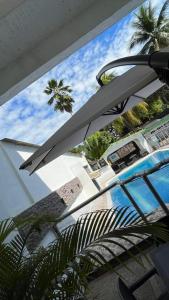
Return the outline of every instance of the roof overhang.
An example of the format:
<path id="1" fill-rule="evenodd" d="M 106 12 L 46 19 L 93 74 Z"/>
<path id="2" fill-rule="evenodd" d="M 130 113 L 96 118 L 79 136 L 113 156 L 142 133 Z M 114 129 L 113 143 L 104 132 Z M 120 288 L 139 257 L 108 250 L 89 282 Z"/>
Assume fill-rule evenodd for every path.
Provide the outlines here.
<path id="1" fill-rule="evenodd" d="M 127 14 L 139 5 L 145 1 L 141 0 L 120 0 L 116 1 L 108 0 L 68 0 L 64 1 L 48 0 L 1 0 L 0 21 L 0 51 L 1 55 L 0 66 L 0 106 L 49 70 L 76 50 L 81 47 L 100 33 Z"/>

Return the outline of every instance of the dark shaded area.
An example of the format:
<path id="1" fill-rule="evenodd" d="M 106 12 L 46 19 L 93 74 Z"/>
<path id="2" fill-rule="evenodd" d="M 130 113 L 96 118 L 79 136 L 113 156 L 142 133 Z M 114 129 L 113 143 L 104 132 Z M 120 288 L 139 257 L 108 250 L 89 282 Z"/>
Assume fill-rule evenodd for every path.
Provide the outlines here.
<path id="1" fill-rule="evenodd" d="M 134 246 L 130 248 L 130 252 L 135 256 L 139 254 L 139 252 L 137 247 L 138 245 L 140 250 L 141 251 L 145 251 L 154 246 L 154 247 L 159 245 L 163 242 L 159 240 L 158 241 L 153 239 L 154 238 L 150 237 L 148 238 L 143 240 L 137 244 L 137 246 Z M 94 280 L 98 278 L 107 272 L 107 269 L 104 267 L 100 267 L 95 270 L 88 276 L 88 280 L 89 282 Z M 118 256 L 121 262 L 126 262 L 131 258 L 127 252 L 123 252 L 119 255 Z M 158 223 L 164 223 L 169 231 L 169 216 L 165 216 L 156 222 Z M 118 259 L 112 259 L 108 262 L 111 264 L 112 268 L 115 268 L 119 266 L 121 264 L 116 260 Z"/>

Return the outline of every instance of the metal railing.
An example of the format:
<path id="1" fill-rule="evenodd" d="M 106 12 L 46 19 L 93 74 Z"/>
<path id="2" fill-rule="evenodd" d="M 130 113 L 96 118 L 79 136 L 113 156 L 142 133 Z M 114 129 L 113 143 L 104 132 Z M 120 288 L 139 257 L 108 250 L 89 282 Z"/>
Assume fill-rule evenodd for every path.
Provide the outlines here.
<path id="1" fill-rule="evenodd" d="M 157 148 L 156 149 L 162 146 L 169 144 L 169 122 L 167 122 L 167 123 L 161 126 L 161 127 L 154 130 L 149 133 L 145 134 L 144 136 L 153 148 Z"/>
<path id="2" fill-rule="evenodd" d="M 67 212 L 62 215 L 57 219 L 59 224 L 59 222 L 61 222 L 76 212 L 79 211 L 90 203 L 97 199 L 104 194 L 114 188 L 118 186 L 120 186 L 122 190 L 129 200 L 132 205 L 141 217 L 145 222 L 148 222 L 145 214 L 135 200 L 128 188 L 127 185 L 128 184 L 138 179 L 142 179 L 144 183 L 148 188 L 149 189 L 161 208 L 165 214 L 165 215 L 169 215 L 169 210 L 166 204 L 163 200 L 160 194 L 154 186 L 150 179 L 149 180 L 149 175 L 153 174 L 165 167 L 169 166 L 169 159 L 166 159 L 162 161 L 156 164 L 157 165 L 148 170 L 134 175 L 125 180 L 121 181 L 119 180 L 111 184 L 94 195 L 79 205 Z M 168 198 L 169 200 L 169 195 Z"/>

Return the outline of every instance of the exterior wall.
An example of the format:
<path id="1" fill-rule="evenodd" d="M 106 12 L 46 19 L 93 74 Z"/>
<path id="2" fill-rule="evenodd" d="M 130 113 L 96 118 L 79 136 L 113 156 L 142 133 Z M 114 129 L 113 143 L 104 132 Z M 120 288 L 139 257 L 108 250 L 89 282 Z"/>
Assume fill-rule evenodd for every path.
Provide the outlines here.
<path id="1" fill-rule="evenodd" d="M 74 175 L 75 173 L 77 178 L 78 177 L 80 180 L 83 187 L 83 199 L 81 200 L 87 199 L 99 191 L 97 189 L 95 186 L 89 176 L 85 169 L 82 167 L 88 164 L 86 159 L 83 157 L 84 158 L 80 161 L 82 162 L 78 161 L 75 164 L 71 165 L 71 169 Z M 79 201 L 76 201 L 74 205 L 79 204 Z M 82 166 L 80 169 L 79 164 L 79 163 L 83 164 L 80 166 Z"/>
<path id="2" fill-rule="evenodd" d="M 67 183 L 61 187 L 56 191 L 59 196 L 63 199 L 65 204 L 70 205 L 76 200 L 81 192 L 82 192 L 83 188 L 83 187 L 79 179 L 77 177 Z"/>
<path id="3" fill-rule="evenodd" d="M 84 200 L 85 200 L 89 199 L 92 195 L 96 194 L 98 191 L 96 187 L 85 170 L 83 169 L 85 168 L 79 168 L 78 164 L 77 164 L 72 167 L 72 169 L 73 171 L 80 180 L 83 187 L 83 191 L 81 192 L 77 198 L 72 204 L 70 203 L 69 207 L 67 207 L 66 211 L 68 211 L 76 207 L 84 202 Z M 100 202 L 102 202 L 102 198 L 100 197 L 101 198 L 97 199 L 84 207 L 75 213 L 71 216 L 65 219 L 64 220 L 64 221 L 58 224 L 59 231 L 60 230 L 61 230 L 72 223 L 72 221 L 74 221 L 78 219 L 80 215 L 84 214 L 88 212 L 96 210 L 100 208 Z"/>
<path id="4" fill-rule="evenodd" d="M 137 145 L 143 153 L 145 150 L 149 152 L 149 153 L 152 152 L 152 148 L 151 147 L 148 143 L 146 139 L 143 137 L 142 133 L 136 133 L 136 134 L 129 136 L 128 137 L 116 142 L 111 145 L 110 146 L 103 155 L 102 158 L 103 158 L 107 161 L 107 156 L 120 148 L 131 141 L 137 142 L 136 143 Z M 111 180 L 111 179 L 115 174 L 115 173 L 108 163 L 108 166 L 105 167 L 101 169 L 101 176 L 96 179 L 100 187 L 103 188 L 107 186 L 107 182 Z"/>
<path id="5" fill-rule="evenodd" d="M 62 198 L 55 192 L 51 193 L 51 194 L 39 201 L 16 217 L 17 221 L 19 219 L 36 218 L 38 218 L 44 216 L 45 219 L 48 216 L 54 220 L 59 216 L 62 214 L 66 207 L 66 206 Z M 57 238 L 57 235 L 54 235 L 54 229 L 53 231 L 54 222 L 51 222 L 47 221 L 49 222 L 44 222 L 40 225 L 39 230 L 33 231 L 33 232 L 29 237 L 26 244 L 28 251 L 32 251 L 33 250 L 41 243 L 43 239 L 49 239 L 49 234 L 50 236 L 52 231 L 53 233 L 53 237 Z M 29 224 L 26 224 L 26 225 L 19 229 L 19 232 L 24 239 L 27 235 L 30 229 L 31 228 Z"/>
<path id="6" fill-rule="evenodd" d="M 159 124 L 158 127 L 157 127 L 150 129 L 146 128 L 144 136 L 145 138 L 149 143 L 153 149 L 157 149 L 161 147 L 165 146 L 169 144 L 169 121 L 164 123 L 162 123 L 162 119 L 161 122 L 162 124 Z M 158 124 L 159 122 L 160 121 L 156 121 L 156 123 Z M 166 119 L 165 117 L 164 119 Z M 167 119 L 168 121 L 168 118 Z"/>
<path id="7" fill-rule="evenodd" d="M 140 133 L 133 134 L 127 137 L 116 142 L 109 146 L 109 147 L 103 155 L 102 157 L 107 161 L 107 159 L 108 155 L 112 153 L 128 143 L 132 141 L 136 142 L 141 151 L 145 151 L 145 150 L 149 152 L 149 153 L 152 152 L 153 149 L 151 147 L 148 143 L 146 139 L 143 137 L 142 133 L 138 132 Z"/>
<path id="8" fill-rule="evenodd" d="M 1 219 L 10 217 L 15 216 L 23 210 L 27 209 L 29 206 L 33 204 L 33 200 L 31 194 L 25 188 L 21 183 L 14 169 L 11 164 L 7 159 L 4 154 L 4 153 L 1 147 L 0 150 L 0 163 L 1 167 L 0 178 L 0 191 L 1 189 L 0 198 L 0 204 L 1 208 L 0 211 L 0 215 Z"/>
<path id="9" fill-rule="evenodd" d="M 153 149 L 146 139 L 145 139 L 143 135 L 141 134 L 135 141 L 139 147 L 143 149 L 143 151 L 146 150 L 150 153 L 154 150 Z"/>
<path id="10" fill-rule="evenodd" d="M 115 173 L 112 168 L 108 165 L 104 167 L 99 171 L 101 172 L 101 176 L 99 176 L 96 180 L 101 188 L 105 188 L 107 186 L 107 182 L 110 181 L 115 174 Z"/>
<path id="11" fill-rule="evenodd" d="M 90 178 L 82 166 L 87 165 L 87 161 L 81 156 L 70 154 L 63 155 L 52 162 L 43 168 L 34 173 L 31 177 L 28 172 L 19 170 L 19 167 L 23 161 L 31 155 L 36 149 L 37 147 L 21 145 L 17 145 L 13 143 L 0 141 L 0 163 L 1 167 L 0 178 L 0 187 L 1 191 L 0 196 L 0 203 L 1 207 L 0 214 L 0 218 L 5 218 L 15 216 L 19 214 L 43 198 L 62 187 L 62 186 L 78 177 L 82 185 L 83 189 L 77 197 L 76 199 L 76 203 L 83 201 L 97 192 L 97 190 Z"/>

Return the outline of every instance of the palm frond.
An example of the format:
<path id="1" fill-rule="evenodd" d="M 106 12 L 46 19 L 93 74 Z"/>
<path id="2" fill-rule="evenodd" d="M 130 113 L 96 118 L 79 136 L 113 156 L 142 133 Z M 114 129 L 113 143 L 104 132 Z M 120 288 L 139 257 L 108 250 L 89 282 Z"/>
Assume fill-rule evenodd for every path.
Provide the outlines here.
<path id="1" fill-rule="evenodd" d="M 158 35 L 158 40 L 161 47 L 162 48 L 167 47 L 169 44 L 169 31 L 167 32 L 160 32 L 159 37 Z"/>
<path id="2" fill-rule="evenodd" d="M 135 33 L 132 35 L 129 46 L 129 50 L 140 44 L 144 44 L 143 47 L 140 52 L 142 54 L 147 54 L 160 49 L 168 45 L 168 41 L 161 38 L 160 37 L 162 33 L 163 32 L 164 32 L 168 33 L 169 31 L 168 10 L 169 0 L 167 0 L 163 5 L 160 12 L 158 16 L 156 16 L 156 12 L 155 8 L 151 6 L 151 2 L 150 0 L 148 5 L 142 5 L 139 10 L 134 21 L 133 22 L 133 28 L 135 29 Z"/>
<path id="3" fill-rule="evenodd" d="M 69 113 L 72 113 L 72 111 L 74 100 L 71 96 L 72 89 L 68 86 L 64 86 L 64 80 L 62 79 L 59 81 L 58 82 L 54 79 L 53 79 L 48 82 L 48 85 L 44 91 L 47 95 L 52 95 L 52 97 L 48 100 L 48 104 L 50 105 L 54 104 L 54 110 L 57 111 L 63 112 L 65 111 Z"/>
<path id="4" fill-rule="evenodd" d="M 71 90 L 70 86 L 64 86 L 60 88 L 60 90 L 66 92 L 71 93 L 72 92 L 72 88 Z"/>
<path id="5" fill-rule="evenodd" d="M 52 94 L 52 89 L 48 87 L 46 87 L 46 90 L 45 88 L 44 93 L 48 95 Z"/>
<path id="6" fill-rule="evenodd" d="M 160 27 L 166 19 L 168 6 L 169 6 L 169 1 L 167 0 L 166 0 L 162 7 L 157 20 L 157 27 Z"/>
<path id="7" fill-rule="evenodd" d="M 154 10 L 151 6 L 151 4 L 150 3 L 148 7 L 143 5 L 140 9 L 138 13 L 139 14 L 136 14 L 137 19 L 136 20 L 134 24 L 137 27 L 135 28 L 139 28 L 141 27 L 144 32 L 151 33 L 154 29 L 155 25 L 155 21 Z"/>
<path id="8" fill-rule="evenodd" d="M 12 221 L 14 220 L 8 219 L 1 221 L 0 224 L 0 244 L 4 242 L 6 238 L 11 234 L 9 233 L 12 233 L 15 228 L 16 227 L 14 222 Z"/>
<path id="9" fill-rule="evenodd" d="M 148 15 L 151 20 L 155 20 L 155 7 L 153 7 L 151 1 L 149 1 L 148 10 Z"/>
<path id="10" fill-rule="evenodd" d="M 58 88 L 62 88 L 64 84 L 64 80 L 62 79 L 61 79 L 58 84 Z"/>
<path id="11" fill-rule="evenodd" d="M 62 238 L 62 246 L 64 249 L 67 245 L 67 240 L 72 239 L 77 241 L 77 243 L 74 242 L 71 246 L 76 248 L 72 253 L 76 253 L 76 257 L 80 258 L 84 256 L 88 257 L 89 261 L 91 260 L 94 265 L 100 266 L 107 265 L 107 261 L 104 254 L 99 250 L 102 248 L 106 249 L 106 247 L 109 247 L 109 254 L 115 254 L 109 244 L 116 245 L 118 240 L 118 245 L 124 249 L 125 247 L 123 243 L 119 241 L 120 240 L 127 241 L 134 245 L 134 244 L 131 238 L 131 233 L 136 233 L 140 239 L 143 239 L 142 235 L 146 233 L 149 235 L 156 232 L 158 237 L 168 239 L 168 234 L 163 226 L 160 227 L 160 231 L 157 230 L 156 225 L 154 229 L 154 224 L 148 224 L 150 225 L 142 224 L 136 225 L 125 227 L 120 227 L 124 222 L 123 218 L 129 221 L 129 218 L 131 218 L 131 211 L 128 219 L 125 215 L 127 208 L 122 208 L 116 211 L 116 215 L 113 219 L 109 219 L 110 224 L 109 229 L 105 234 L 105 228 L 107 228 L 106 218 L 109 214 L 114 216 L 113 210 L 109 211 L 105 210 L 100 212 L 84 215 L 86 216 L 78 220 L 77 224 L 72 227 L 68 229 L 69 231 L 65 236 L 66 238 L 65 243 Z M 92 218 L 97 219 L 97 225 L 94 229 Z M 92 236 L 88 233 L 92 228 Z M 135 212 L 133 217 L 135 219 Z M 102 243 L 105 246 L 101 246 Z M 76 226 L 78 227 L 76 231 Z M 67 232 L 67 230 L 63 233 Z M 138 224 L 138 218 L 137 221 Z"/>
<path id="12" fill-rule="evenodd" d="M 154 50 L 155 48 L 155 47 L 151 39 L 146 43 L 145 44 L 142 48 L 139 53 L 142 54 L 147 54 L 152 52 L 156 50 Z"/>
<path id="13" fill-rule="evenodd" d="M 136 45 L 145 43 L 146 42 L 150 39 L 150 36 L 146 33 L 142 32 L 144 33 L 137 32 L 135 33 L 134 33 L 132 37 L 130 42 L 129 47 L 130 50 L 134 48 Z"/>
<path id="14" fill-rule="evenodd" d="M 49 82 L 48 80 L 48 85 L 50 89 L 55 89 L 58 85 L 57 80 L 53 79 L 52 78 Z"/>
<path id="15" fill-rule="evenodd" d="M 48 101 L 48 105 L 52 105 L 55 99 L 53 95 Z"/>
<path id="16" fill-rule="evenodd" d="M 163 24 L 160 28 L 160 32 L 164 32 L 168 33 L 169 31 L 169 21 L 167 18 L 167 21 L 163 23 Z"/>
<path id="17" fill-rule="evenodd" d="M 2 300 L 12 299 L 10 300 L 19 299 L 31 300 L 42 299 L 48 300 L 51 299 L 78 299 L 78 297 L 83 297 L 87 287 L 87 277 L 90 272 L 99 266 L 116 272 L 109 264 L 109 260 L 113 258 L 129 270 L 125 262 L 120 260 L 119 253 L 124 251 L 138 263 L 142 265 L 138 258 L 133 255 L 130 248 L 135 246 L 141 254 L 138 242 L 151 236 L 165 241 L 169 241 L 169 235 L 168 231 L 164 225 L 153 223 L 145 224 L 137 214 L 128 207 L 120 207 L 115 209 L 104 210 L 88 213 L 79 218 L 76 223 L 63 230 L 60 237 L 45 249 L 39 249 L 29 255 L 25 255 L 24 251 L 27 237 L 23 238 L 17 234 L 9 243 L 5 243 L 7 236 L 7 232 L 11 233 L 12 225 L 6 221 L 0 224 L 1 255 L 0 258 L 0 293 L 2 293 Z M 37 227 L 33 224 L 30 231 Z"/>

